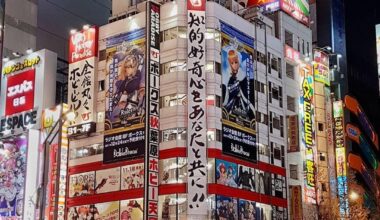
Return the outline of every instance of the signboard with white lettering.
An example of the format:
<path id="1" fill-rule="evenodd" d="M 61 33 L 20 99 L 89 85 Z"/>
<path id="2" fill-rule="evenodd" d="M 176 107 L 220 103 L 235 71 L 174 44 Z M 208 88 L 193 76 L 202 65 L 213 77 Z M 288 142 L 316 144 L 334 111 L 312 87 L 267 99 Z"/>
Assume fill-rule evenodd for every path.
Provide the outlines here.
<path id="1" fill-rule="evenodd" d="M 4 63 L 2 72 L 1 89 L 1 107 L 0 132 L 4 135 L 8 135 L 12 133 L 16 134 L 22 132 L 27 129 L 34 128 L 39 128 L 40 120 L 36 119 L 41 118 L 42 110 L 45 108 L 53 106 L 55 102 L 55 83 L 50 83 L 56 81 L 57 56 L 53 52 L 46 50 L 41 50 L 30 54 Z"/>

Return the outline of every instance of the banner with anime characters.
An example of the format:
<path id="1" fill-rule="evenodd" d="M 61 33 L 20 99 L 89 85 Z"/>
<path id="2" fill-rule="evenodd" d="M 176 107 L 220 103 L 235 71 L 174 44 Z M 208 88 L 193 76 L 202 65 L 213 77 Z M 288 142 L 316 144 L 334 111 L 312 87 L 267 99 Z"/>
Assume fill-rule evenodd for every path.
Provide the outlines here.
<path id="1" fill-rule="evenodd" d="M 257 162 L 256 131 L 255 108 L 254 103 L 255 99 L 254 92 L 254 68 L 253 64 L 254 44 L 254 39 L 235 29 L 231 26 L 221 21 L 222 43 L 221 61 L 222 65 L 222 96 L 223 104 L 222 108 L 223 146 L 223 153 L 253 162 Z"/>
<path id="2" fill-rule="evenodd" d="M 228 197 L 217 195 L 216 198 L 216 219 L 238 219 L 237 199 L 235 198 Z"/>
<path id="3" fill-rule="evenodd" d="M 241 165 L 239 165 L 238 168 L 238 176 L 237 180 L 238 188 L 250 191 L 255 191 L 255 169 L 253 168 Z"/>
<path id="4" fill-rule="evenodd" d="M 18 137 L 14 137 L 13 139 L 3 139 L 2 142 L 3 148 L 0 154 L 0 219 L 21 219 L 23 212 L 24 188 L 25 181 L 26 165 L 27 139 L 23 136 Z"/>
<path id="5" fill-rule="evenodd" d="M 254 202 L 247 200 L 239 199 L 238 209 L 239 219 L 242 220 L 255 220 L 256 218 L 256 207 L 255 202 Z"/>
<path id="6" fill-rule="evenodd" d="M 124 200 L 120 201 L 120 220 L 139 220 L 143 218 L 143 199 L 132 199 L 130 200 Z"/>
<path id="7" fill-rule="evenodd" d="M 128 165 L 121 167 L 121 190 L 135 189 L 144 187 L 144 165 L 143 163 L 140 163 L 136 164 Z"/>
<path id="8" fill-rule="evenodd" d="M 95 171 L 90 171 L 92 172 L 88 172 L 70 175 L 69 190 L 69 198 L 81 196 L 92 195 L 94 194 L 95 176 Z"/>
<path id="9" fill-rule="evenodd" d="M 236 188 L 237 186 L 237 164 L 230 162 L 222 160 L 216 159 L 216 180 L 217 184 L 225 185 L 228 186 Z"/>
<path id="10" fill-rule="evenodd" d="M 145 138 L 145 80 L 145 62 L 146 58 L 145 45 L 145 28 L 137 30 L 111 37 L 106 39 L 106 88 L 108 88 L 106 95 L 106 103 L 104 145 L 103 162 L 107 163 L 119 161 L 132 158 L 141 157 L 144 155 Z"/>

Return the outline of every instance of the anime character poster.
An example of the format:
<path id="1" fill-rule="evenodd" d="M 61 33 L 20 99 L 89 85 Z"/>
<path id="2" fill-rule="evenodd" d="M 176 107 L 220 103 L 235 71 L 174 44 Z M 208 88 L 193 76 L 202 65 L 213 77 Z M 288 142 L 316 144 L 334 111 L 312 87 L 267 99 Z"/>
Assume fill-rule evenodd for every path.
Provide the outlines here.
<path id="1" fill-rule="evenodd" d="M 223 103 L 222 107 L 223 143 L 223 153 L 229 154 L 233 156 L 253 162 L 257 161 L 256 137 L 255 133 L 256 129 L 255 112 L 254 100 L 255 102 L 254 87 L 254 62 L 253 58 L 254 50 L 254 39 L 235 29 L 229 25 L 221 22 L 222 40 L 221 62 L 222 64 L 222 97 Z"/>
<path id="2" fill-rule="evenodd" d="M 68 212 L 67 216 L 68 220 L 87 220 L 90 215 L 94 215 L 92 214 L 90 214 L 90 205 L 82 205 L 80 206 L 70 207 L 68 211 Z M 91 211 L 94 212 L 93 208 L 92 207 Z"/>
<path id="3" fill-rule="evenodd" d="M 93 219 L 112 220 L 119 220 L 119 202 L 117 201 L 113 201 L 115 202 L 100 203 L 92 205 L 90 205 L 90 218 L 87 219 Z"/>
<path id="4" fill-rule="evenodd" d="M 110 192 L 115 191 L 119 191 L 120 189 L 120 166 L 115 168 L 108 169 L 96 171 L 96 180 L 95 193 L 99 194 L 100 193 Z"/>
<path id="5" fill-rule="evenodd" d="M 217 184 L 225 185 L 228 186 L 236 188 L 238 186 L 237 183 L 237 164 L 229 162 L 222 160 L 216 159 L 216 180 Z"/>
<path id="6" fill-rule="evenodd" d="M 145 51 L 145 28 L 137 30 L 111 37 L 106 39 L 106 101 L 104 147 L 103 162 L 107 163 L 114 162 L 137 157 L 142 157 L 144 154 L 145 138 L 145 88 L 146 81 L 145 76 L 145 71 L 146 65 L 145 60 L 146 56 Z"/>
<path id="7" fill-rule="evenodd" d="M 138 220 L 143 219 L 143 199 L 132 199 L 130 200 L 124 200 L 120 201 L 120 220 Z"/>
<path id="8" fill-rule="evenodd" d="M 256 169 L 255 178 L 256 186 L 255 184 L 256 189 L 256 193 L 257 192 L 262 194 L 271 195 L 271 174 L 267 172 L 266 172 Z"/>
<path id="9" fill-rule="evenodd" d="M 234 198 L 217 195 L 216 198 L 216 220 L 234 220 L 238 219 L 237 199 Z"/>
<path id="10" fill-rule="evenodd" d="M 253 168 L 241 165 L 239 165 L 238 168 L 238 176 L 237 180 L 238 188 L 250 191 L 255 191 L 255 184 L 256 186 L 255 179 L 255 169 Z"/>
<path id="11" fill-rule="evenodd" d="M 21 219 L 23 212 L 24 186 L 25 179 L 26 165 L 27 142 L 26 138 L 21 137 L 17 137 L 12 139 L 3 139 L 2 143 L 3 147 L 2 153 L 0 153 L 0 219 Z"/>
<path id="12" fill-rule="evenodd" d="M 250 201 L 246 200 L 239 199 L 238 209 L 239 219 L 242 220 L 255 220 L 256 218 L 256 207 L 255 202 Z"/>
<path id="13" fill-rule="evenodd" d="M 90 195 L 94 194 L 95 174 L 95 172 L 85 172 L 87 173 L 82 173 L 71 175 L 70 174 L 69 191 L 69 196 L 70 198 L 80 196 Z"/>
<path id="14" fill-rule="evenodd" d="M 142 188 L 144 185 L 144 164 L 142 163 L 137 163 L 139 164 L 134 164 L 121 167 L 121 190 L 127 190 L 131 189 Z"/>

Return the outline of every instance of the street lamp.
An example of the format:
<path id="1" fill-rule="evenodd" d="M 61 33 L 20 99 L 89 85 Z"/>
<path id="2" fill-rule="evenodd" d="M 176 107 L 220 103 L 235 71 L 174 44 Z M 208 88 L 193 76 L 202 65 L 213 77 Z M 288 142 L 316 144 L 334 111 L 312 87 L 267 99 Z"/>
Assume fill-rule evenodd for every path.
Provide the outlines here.
<path id="1" fill-rule="evenodd" d="M 59 190 L 60 176 L 60 167 L 62 158 L 61 156 L 62 142 L 61 144 L 62 136 L 62 128 L 67 122 L 72 121 L 75 117 L 75 113 L 69 110 L 61 114 L 55 123 L 51 128 L 44 141 L 43 146 L 44 147 L 43 160 L 42 181 L 38 189 L 39 200 L 37 202 L 39 205 L 39 220 L 45 219 L 45 214 L 47 206 L 48 205 L 53 208 L 53 219 L 57 219 L 58 209 Z M 51 145 L 57 141 L 58 145 L 57 146 L 57 151 L 55 152 L 55 156 L 56 160 L 54 186 L 51 193 L 53 193 L 55 196 L 54 202 L 51 201 L 47 202 L 47 195 L 46 190 L 48 186 L 46 185 L 49 183 L 49 179 L 50 161 L 53 158 L 50 158 L 51 149 Z M 54 204 L 54 208 L 51 204 L 50 203 Z M 60 106 L 63 108 L 65 106 Z M 50 181 L 53 182 L 53 179 Z M 58 141 L 56 138 L 58 137 Z"/>
<path id="2" fill-rule="evenodd" d="M 350 197 L 351 201 L 356 201 L 359 197 L 358 193 L 354 192 L 356 191 L 351 191 L 350 195 L 349 193 L 349 199 Z"/>

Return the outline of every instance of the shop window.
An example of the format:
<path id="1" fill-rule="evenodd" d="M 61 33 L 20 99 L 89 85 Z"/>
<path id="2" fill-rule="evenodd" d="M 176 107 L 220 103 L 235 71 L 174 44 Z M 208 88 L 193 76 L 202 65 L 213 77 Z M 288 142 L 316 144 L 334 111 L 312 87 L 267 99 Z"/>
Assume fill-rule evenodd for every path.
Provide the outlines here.
<path id="1" fill-rule="evenodd" d="M 76 148 L 71 148 L 70 151 L 70 159 L 77 159 L 86 157 L 91 156 L 98 155 L 103 153 L 103 144 L 99 144 L 101 143 L 97 144 L 94 144 Z"/>
<path id="2" fill-rule="evenodd" d="M 165 159 L 159 161 L 159 165 L 160 175 L 159 174 L 160 180 L 160 184 L 186 183 L 187 179 L 187 158 L 177 157 L 179 158 L 175 158 Z"/>
<path id="3" fill-rule="evenodd" d="M 165 30 L 161 32 L 162 34 L 162 41 L 167 41 L 172 39 L 181 38 L 186 38 L 187 32 L 187 31 L 186 27 L 175 27 L 173 28 L 172 28 Z"/>
<path id="4" fill-rule="evenodd" d="M 298 165 L 296 164 L 289 164 L 290 178 L 293 179 L 298 180 Z"/>
<path id="5" fill-rule="evenodd" d="M 166 107 L 170 107 L 180 105 L 186 105 L 187 99 L 187 95 L 185 94 L 171 94 L 173 95 L 169 95 L 161 97 L 160 98 L 160 107 L 162 108 Z"/>
<path id="6" fill-rule="evenodd" d="M 168 129 L 161 131 L 161 141 L 164 142 L 172 141 L 177 140 L 186 140 L 186 128 L 171 128 L 173 129 Z"/>
<path id="7" fill-rule="evenodd" d="M 187 64 L 185 60 L 173 60 L 175 61 L 166 62 L 168 63 L 161 64 L 161 69 L 160 74 L 162 75 L 175 72 L 182 71 L 187 71 Z"/>

